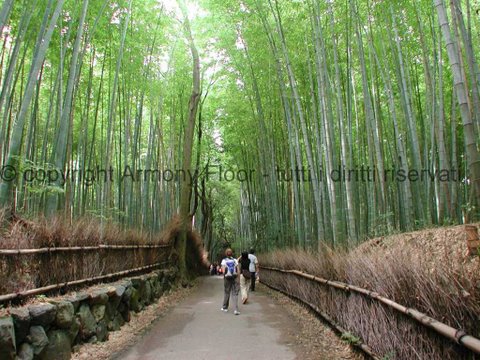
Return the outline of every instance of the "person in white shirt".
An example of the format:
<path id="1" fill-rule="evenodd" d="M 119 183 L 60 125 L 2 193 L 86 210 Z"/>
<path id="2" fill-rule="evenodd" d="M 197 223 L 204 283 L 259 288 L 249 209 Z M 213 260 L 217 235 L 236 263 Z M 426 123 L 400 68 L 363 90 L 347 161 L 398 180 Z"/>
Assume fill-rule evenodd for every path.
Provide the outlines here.
<path id="1" fill-rule="evenodd" d="M 249 270 L 251 274 L 251 278 L 250 291 L 255 291 L 255 284 L 259 271 L 259 265 L 257 257 L 253 254 L 255 254 L 255 251 L 252 247 L 249 252 L 248 259 L 249 257 L 250 261 Z"/>

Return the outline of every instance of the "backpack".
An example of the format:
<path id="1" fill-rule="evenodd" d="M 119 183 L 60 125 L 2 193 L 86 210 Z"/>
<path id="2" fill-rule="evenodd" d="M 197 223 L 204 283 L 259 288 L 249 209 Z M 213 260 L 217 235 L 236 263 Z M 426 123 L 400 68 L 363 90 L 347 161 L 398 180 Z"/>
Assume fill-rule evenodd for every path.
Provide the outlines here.
<path id="1" fill-rule="evenodd" d="M 225 277 L 230 278 L 235 278 L 237 275 L 237 267 L 235 263 L 235 259 L 231 258 L 227 258 L 225 262 L 226 266 L 225 273 Z"/>
<path id="2" fill-rule="evenodd" d="M 249 269 L 250 262 L 251 262 L 249 258 L 245 259 L 241 258 L 240 260 L 241 266 L 241 270 L 242 274 L 246 279 L 250 279 L 251 277 L 251 275 Z"/>

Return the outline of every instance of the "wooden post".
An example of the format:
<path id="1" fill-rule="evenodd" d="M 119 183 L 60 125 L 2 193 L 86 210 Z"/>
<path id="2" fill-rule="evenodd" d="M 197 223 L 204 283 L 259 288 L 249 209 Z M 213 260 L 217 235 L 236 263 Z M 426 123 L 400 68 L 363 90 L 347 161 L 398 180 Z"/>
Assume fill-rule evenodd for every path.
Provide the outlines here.
<path id="1" fill-rule="evenodd" d="M 480 239 L 479 239 L 477 227 L 474 225 L 465 225 L 466 238 L 469 255 L 478 255 L 478 250 L 480 247 Z"/>

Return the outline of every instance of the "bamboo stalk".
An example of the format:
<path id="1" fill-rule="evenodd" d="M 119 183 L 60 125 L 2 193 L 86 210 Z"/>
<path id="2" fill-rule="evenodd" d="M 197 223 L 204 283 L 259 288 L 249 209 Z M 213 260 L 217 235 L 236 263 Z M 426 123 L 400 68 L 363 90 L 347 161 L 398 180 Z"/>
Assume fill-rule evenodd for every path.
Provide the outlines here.
<path id="1" fill-rule="evenodd" d="M 23 255 L 32 254 L 51 253 L 56 252 L 79 251 L 87 251 L 107 249 L 118 250 L 129 250 L 142 249 L 163 248 L 167 248 L 171 246 L 170 244 L 162 244 L 158 245 L 109 245 L 89 246 L 81 247 L 77 246 L 73 247 L 52 247 L 48 248 L 28 249 L 4 249 L 0 250 L 0 255 Z"/>
<path id="2" fill-rule="evenodd" d="M 45 293 L 49 291 L 55 290 L 69 286 L 79 285 L 94 282 L 98 282 L 103 280 L 121 276 L 125 276 L 135 272 L 138 272 L 159 267 L 168 263 L 170 261 L 165 261 L 141 267 L 108 274 L 94 277 L 56 284 L 34 289 L 32 289 L 17 293 L 12 293 L 0 296 L 0 303 L 2 303 L 31 296 Z"/>
<path id="3" fill-rule="evenodd" d="M 408 308 L 375 292 L 352 285 L 337 281 L 328 280 L 296 270 L 286 270 L 277 268 L 260 266 L 262 269 L 293 274 L 319 283 L 325 285 L 340 289 L 347 292 L 351 291 L 368 297 L 374 299 L 395 310 L 408 316 L 423 325 L 433 330 L 444 337 L 461 345 L 478 354 L 480 354 L 480 339 L 474 337 L 465 333 L 463 330 L 457 329 L 434 319 L 423 313 L 411 308 Z"/>

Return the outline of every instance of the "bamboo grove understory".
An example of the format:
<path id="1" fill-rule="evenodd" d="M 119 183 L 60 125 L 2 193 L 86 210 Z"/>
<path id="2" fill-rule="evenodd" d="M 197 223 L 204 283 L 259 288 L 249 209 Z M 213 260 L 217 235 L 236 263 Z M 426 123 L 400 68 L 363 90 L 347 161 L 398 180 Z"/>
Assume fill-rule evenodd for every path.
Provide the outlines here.
<path id="1" fill-rule="evenodd" d="M 409 2 L 366 0 L 323 1 L 315 0 L 199 0 L 195 1 L 129 0 L 3 0 L 0 10 L 0 154 L 1 164 L 0 205 L 28 217 L 60 215 L 71 221 L 88 215 L 150 233 L 158 232 L 177 214 L 200 231 L 209 252 L 216 255 L 225 243 L 243 247 L 251 245 L 264 250 L 295 246 L 313 250 L 324 244 L 332 246 L 354 246 L 366 238 L 438 224 L 463 223 L 477 218 L 480 201 L 480 71 L 479 66 L 480 4 L 478 0 L 425 0 Z"/>

